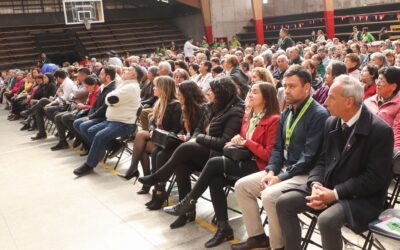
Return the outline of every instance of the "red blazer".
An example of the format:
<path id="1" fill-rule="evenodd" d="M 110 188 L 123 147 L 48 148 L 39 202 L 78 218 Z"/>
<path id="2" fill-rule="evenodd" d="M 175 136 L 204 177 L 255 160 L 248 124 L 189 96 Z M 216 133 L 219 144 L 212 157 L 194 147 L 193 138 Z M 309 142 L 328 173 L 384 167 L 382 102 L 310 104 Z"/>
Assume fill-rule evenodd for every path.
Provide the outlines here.
<path id="1" fill-rule="evenodd" d="M 83 105 L 82 109 L 87 109 L 87 110 L 91 108 L 95 102 L 96 100 L 97 95 L 100 88 L 97 84 L 96 87 L 94 91 L 88 96 L 88 103 L 87 105 Z"/>
<path id="2" fill-rule="evenodd" d="M 274 146 L 275 140 L 279 127 L 280 115 L 271 115 L 271 116 L 261 119 L 255 130 L 252 135 L 251 139 L 247 139 L 245 145 L 255 156 L 257 165 L 260 170 L 264 170 L 269 160 L 272 150 Z M 241 137 L 246 138 L 246 134 L 248 130 L 250 123 L 250 118 L 247 114 L 243 119 L 242 125 L 240 133 Z"/>
<path id="3" fill-rule="evenodd" d="M 377 87 L 375 83 L 373 84 L 364 90 L 364 96 L 363 100 L 365 100 L 372 96 L 376 94 L 376 87 Z"/>

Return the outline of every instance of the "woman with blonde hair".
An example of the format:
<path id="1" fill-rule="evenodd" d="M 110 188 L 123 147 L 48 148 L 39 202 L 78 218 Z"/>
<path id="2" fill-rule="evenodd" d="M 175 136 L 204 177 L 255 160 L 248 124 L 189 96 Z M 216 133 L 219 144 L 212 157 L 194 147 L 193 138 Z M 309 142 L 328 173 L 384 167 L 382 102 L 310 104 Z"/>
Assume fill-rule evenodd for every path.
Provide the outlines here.
<path id="1" fill-rule="evenodd" d="M 135 176 L 136 180 L 139 176 L 138 164 L 141 163 L 144 175 L 150 175 L 150 163 L 149 156 L 156 147 L 156 146 L 151 140 L 152 131 L 157 128 L 170 132 L 178 133 L 181 129 L 181 113 L 182 115 L 181 105 L 177 99 L 176 94 L 175 82 L 170 76 L 162 76 L 155 78 L 154 95 L 158 97 L 158 99 L 154 106 L 152 119 L 151 118 L 149 131 L 143 130 L 137 133 L 133 147 L 133 152 L 131 164 L 126 173 L 118 176 L 129 180 Z M 141 194 L 148 193 L 148 189 L 144 187 L 137 193 Z"/>
<path id="2" fill-rule="evenodd" d="M 260 67 L 257 67 L 253 69 L 252 74 L 252 82 L 253 84 L 257 82 L 267 82 L 273 84 L 275 87 L 275 79 L 274 79 L 272 74 L 268 69 Z"/>

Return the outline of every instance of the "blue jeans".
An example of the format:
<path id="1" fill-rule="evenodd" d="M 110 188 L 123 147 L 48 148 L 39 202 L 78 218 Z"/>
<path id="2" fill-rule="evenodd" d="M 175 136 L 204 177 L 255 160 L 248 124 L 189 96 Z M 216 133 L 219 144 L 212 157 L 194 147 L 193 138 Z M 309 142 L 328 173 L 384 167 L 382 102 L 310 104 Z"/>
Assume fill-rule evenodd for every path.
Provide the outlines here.
<path id="1" fill-rule="evenodd" d="M 91 145 L 87 160 L 86 161 L 86 165 L 94 168 L 98 164 L 106 150 L 111 148 L 111 141 L 116 138 L 121 137 L 128 136 L 135 126 L 134 124 L 129 124 L 118 122 L 108 121 L 104 121 L 93 126 L 88 129 L 88 138 L 90 142 L 91 140 Z"/>
<path id="2" fill-rule="evenodd" d="M 89 120 L 85 121 L 84 117 L 82 118 L 77 119 L 73 122 L 73 126 L 76 132 L 82 137 L 83 141 L 84 144 L 86 148 L 89 148 L 91 144 L 91 142 L 88 137 L 88 129 L 93 126 L 97 124 L 102 122 L 102 121 L 97 119 Z"/>

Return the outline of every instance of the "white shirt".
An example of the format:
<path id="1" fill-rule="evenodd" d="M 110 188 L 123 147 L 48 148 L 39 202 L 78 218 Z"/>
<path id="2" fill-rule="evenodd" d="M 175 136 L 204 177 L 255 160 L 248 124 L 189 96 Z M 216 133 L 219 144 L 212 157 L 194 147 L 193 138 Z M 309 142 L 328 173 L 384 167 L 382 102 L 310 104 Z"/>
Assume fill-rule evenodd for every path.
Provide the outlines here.
<path id="1" fill-rule="evenodd" d="M 64 101 L 72 100 L 71 99 L 72 95 L 73 97 L 73 92 L 75 84 L 68 76 L 63 82 L 61 86 L 60 87 L 62 90 L 62 95 L 59 97 Z"/>
<path id="2" fill-rule="evenodd" d="M 360 118 L 362 107 L 360 107 L 356 114 L 350 119 L 346 122 L 343 121 L 345 120 L 341 119 L 341 124 L 343 125 L 345 122 L 348 127 L 352 127 L 358 120 Z"/>
<path id="3" fill-rule="evenodd" d="M 200 74 L 198 77 L 196 81 L 197 85 L 200 87 L 203 92 L 203 93 L 207 93 L 207 92 L 210 88 L 210 82 L 213 80 L 212 75 L 211 73 L 207 73 L 204 77 Z"/>
<path id="4" fill-rule="evenodd" d="M 185 57 L 188 57 L 194 55 L 194 50 L 198 50 L 199 49 L 198 47 L 193 45 L 190 41 L 187 41 L 184 45 L 184 53 Z"/>
<path id="5" fill-rule="evenodd" d="M 360 70 L 357 69 L 348 74 L 350 76 L 358 80 L 360 80 L 361 73 Z"/>

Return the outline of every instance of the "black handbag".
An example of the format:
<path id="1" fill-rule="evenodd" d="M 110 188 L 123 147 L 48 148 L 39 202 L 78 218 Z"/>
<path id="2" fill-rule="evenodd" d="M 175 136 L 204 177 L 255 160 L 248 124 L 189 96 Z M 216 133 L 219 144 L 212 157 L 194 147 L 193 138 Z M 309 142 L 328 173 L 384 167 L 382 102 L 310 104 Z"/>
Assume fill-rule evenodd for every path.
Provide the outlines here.
<path id="1" fill-rule="evenodd" d="M 175 134 L 174 133 L 159 129 L 154 129 L 152 135 L 152 142 L 158 146 L 166 150 L 174 149 L 175 148 L 179 146 L 183 141 L 179 139 L 179 137 Z"/>
<path id="2" fill-rule="evenodd" d="M 245 147 L 243 146 L 229 146 L 223 148 L 223 155 L 235 161 L 242 161 L 251 160 L 253 157 L 253 153 Z"/>

